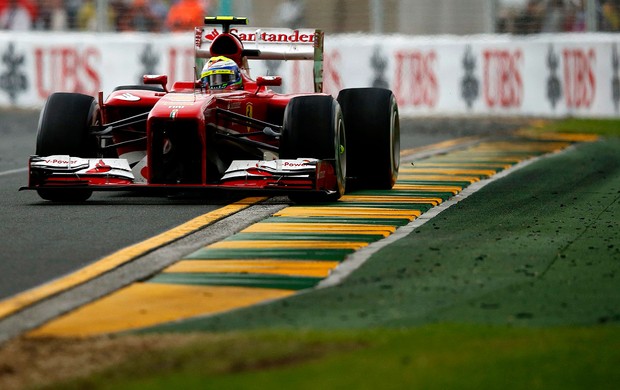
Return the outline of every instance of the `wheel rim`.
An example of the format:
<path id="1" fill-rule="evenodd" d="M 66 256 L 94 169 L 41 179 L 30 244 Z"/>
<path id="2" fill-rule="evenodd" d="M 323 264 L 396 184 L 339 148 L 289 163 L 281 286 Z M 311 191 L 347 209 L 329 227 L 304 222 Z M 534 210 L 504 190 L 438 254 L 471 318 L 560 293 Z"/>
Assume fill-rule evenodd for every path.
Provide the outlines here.
<path id="1" fill-rule="evenodd" d="M 335 147 L 336 157 L 336 170 L 338 190 L 341 194 L 345 194 L 346 184 L 345 180 L 346 176 L 346 144 L 346 139 L 343 119 L 339 107 L 336 119 L 335 129 L 336 135 L 335 139 L 336 143 Z"/>
<path id="2" fill-rule="evenodd" d="M 399 169 L 400 161 L 400 130 L 398 110 L 396 106 L 396 102 L 393 100 L 391 107 L 392 115 L 391 114 L 390 133 L 390 137 L 391 161 L 390 161 L 392 169 L 392 180 L 393 184 L 396 181 Z"/>

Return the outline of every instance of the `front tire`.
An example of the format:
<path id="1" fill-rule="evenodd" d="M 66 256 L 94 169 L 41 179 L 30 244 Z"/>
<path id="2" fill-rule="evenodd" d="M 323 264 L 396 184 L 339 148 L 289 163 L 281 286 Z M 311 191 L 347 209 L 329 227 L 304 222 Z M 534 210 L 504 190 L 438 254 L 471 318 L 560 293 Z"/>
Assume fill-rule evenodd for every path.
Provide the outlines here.
<path id="1" fill-rule="evenodd" d="M 39 156 L 68 155 L 73 157 L 92 158 L 97 157 L 97 139 L 90 134 L 90 127 L 98 122 L 99 108 L 97 102 L 93 97 L 77 93 L 55 93 L 50 95 L 40 114 L 38 128 L 35 154 Z M 71 202 L 84 201 L 92 195 L 92 190 L 84 189 L 39 189 L 37 191 L 40 197 L 46 200 L 61 202 Z"/>
<path id="2" fill-rule="evenodd" d="M 349 168 L 348 172 L 350 181 L 356 188 L 383 189 L 391 189 L 395 184 L 398 174 L 400 159 L 400 128 L 397 102 L 394 95 L 390 90 L 378 88 L 353 88 L 340 91 L 337 99 L 342 108 L 343 115 L 347 130 L 347 143 Z"/>
<path id="3" fill-rule="evenodd" d="M 310 202 L 333 201 L 338 199 L 345 193 L 346 185 L 347 153 L 345 146 L 346 142 L 344 122 L 339 104 L 330 96 L 321 96 L 312 95 L 296 97 L 290 100 L 285 110 L 282 135 L 280 145 L 280 158 L 314 158 L 334 161 L 334 166 L 337 184 L 335 193 L 329 195 L 301 193 L 288 195 L 291 200 L 298 202 Z"/>

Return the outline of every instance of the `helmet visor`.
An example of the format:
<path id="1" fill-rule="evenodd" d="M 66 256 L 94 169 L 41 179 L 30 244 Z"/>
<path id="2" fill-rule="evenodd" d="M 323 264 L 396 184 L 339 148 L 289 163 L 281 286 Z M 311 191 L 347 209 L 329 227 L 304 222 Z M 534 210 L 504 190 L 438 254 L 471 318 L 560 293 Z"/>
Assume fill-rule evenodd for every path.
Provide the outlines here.
<path id="1" fill-rule="evenodd" d="M 235 72 L 231 70 L 220 69 L 206 72 L 203 75 L 203 81 L 204 85 L 212 89 L 218 89 L 225 88 L 230 85 L 235 83 L 238 77 Z"/>

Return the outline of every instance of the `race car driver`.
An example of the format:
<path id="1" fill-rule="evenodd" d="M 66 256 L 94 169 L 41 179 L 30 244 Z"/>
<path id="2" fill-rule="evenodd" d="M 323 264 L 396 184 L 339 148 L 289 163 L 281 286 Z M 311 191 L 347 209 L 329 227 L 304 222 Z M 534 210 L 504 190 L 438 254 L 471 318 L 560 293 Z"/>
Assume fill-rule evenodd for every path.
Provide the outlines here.
<path id="1" fill-rule="evenodd" d="M 201 84 L 205 89 L 214 90 L 234 90 L 242 88 L 242 80 L 239 68 L 233 60 L 223 56 L 211 57 L 203 69 L 201 75 Z"/>

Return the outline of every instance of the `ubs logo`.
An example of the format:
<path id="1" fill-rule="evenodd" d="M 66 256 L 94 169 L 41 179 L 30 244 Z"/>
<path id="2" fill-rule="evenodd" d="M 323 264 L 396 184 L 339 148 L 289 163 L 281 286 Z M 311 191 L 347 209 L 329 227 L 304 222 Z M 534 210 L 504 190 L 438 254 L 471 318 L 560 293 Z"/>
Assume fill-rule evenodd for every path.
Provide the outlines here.
<path id="1" fill-rule="evenodd" d="M 523 80 L 521 74 L 521 70 L 523 59 L 522 51 L 518 49 L 513 51 L 507 50 L 484 50 L 483 55 L 484 64 L 483 67 L 483 93 L 486 105 L 491 108 L 495 107 L 510 108 L 520 107 L 523 99 Z"/>

